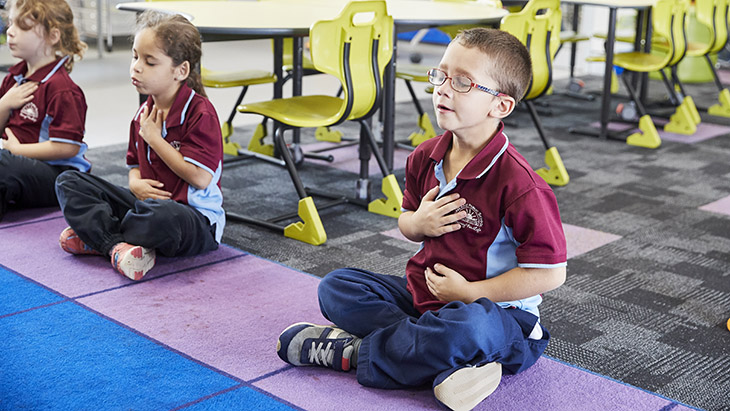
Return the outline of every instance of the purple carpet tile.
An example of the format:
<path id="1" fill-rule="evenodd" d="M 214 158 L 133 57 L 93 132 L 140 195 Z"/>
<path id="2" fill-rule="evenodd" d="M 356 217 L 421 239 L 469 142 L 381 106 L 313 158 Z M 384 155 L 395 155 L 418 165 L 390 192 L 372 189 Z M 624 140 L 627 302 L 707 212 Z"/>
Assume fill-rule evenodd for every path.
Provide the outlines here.
<path id="1" fill-rule="evenodd" d="M 355 174 L 359 174 L 360 164 L 358 157 L 358 145 L 352 145 L 333 149 L 320 153 L 325 155 L 330 154 L 334 157 L 334 162 L 329 162 L 319 161 L 316 163 L 325 165 Z M 395 169 L 401 168 L 405 167 L 405 162 L 407 157 L 411 151 L 403 149 L 395 148 L 393 163 Z M 302 149 L 307 152 L 324 148 L 337 147 L 339 144 L 326 142 L 319 142 L 311 144 L 303 145 Z M 370 176 L 380 175 L 381 172 L 374 156 L 370 160 L 368 169 Z"/>
<path id="2" fill-rule="evenodd" d="M 654 118 L 655 123 L 660 137 L 663 140 L 688 144 L 693 144 L 730 133 L 730 127 L 706 122 L 700 123 L 697 127 L 697 131 L 691 135 L 686 135 L 667 132 L 663 131 L 662 127 L 667 121 L 666 119 Z M 616 122 L 609 122 L 607 127 L 609 131 L 613 131 L 622 132 L 626 131 L 639 132 L 635 124 L 631 124 Z M 594 122 L 589 125 L 595 128 L 600 128 L 600 122 Z"/>
<path id="3" fill-rule="evenodd" d="M 3 248 L 0 252 L 0 263 L 68 297 L 75 297 L 132 283 L 133 281 L 117 273 L 111 266 L 110 258 L 105 256 L 77 256 L 66 253 L 59 246 L 58 239 L 61 231 L 68 226 L 63 218 L 48 220 L 14 226 L 0 230 L 3 241 Z M 218 250 L 198 256 L 172 259 L 161 257 L 157 258 L 156 266 L 148 273 L 144 280 L 244 254 L 242 251 L 221 245 Z"/>
<path id="4" fill-rule="evenodd" d="M 662 140 L 682 143 L 693 144 L 730 133 L 730 127 L 706 122 L 702 122 L 697 127 L 697 131 L 692 135 L 685 135 L 666 132 L 659 129 L 659 135 Z"/>
<path id="5" fill-rule="evenodd" d="M 45 220 L 53 218 L 61 218 L 62 214 L 58 207 L 51 207 L 47 208 L 41 208 L 21 210 L 14 210 L 7 212 L 1 222 L 0 220 L 0 230 L 2 228 L 19 224 L 41 220 Z"/>
<path id="6" fill-rule="evenodd" d="M 698 208 L 701 210 L 723 214 L 730 215 L 730 196 L 728 196 L 713 202 L 700 207 Z"/>
<path id="7" fill-rule="evenodd" d="M 477 406 L 474 410 L 518 410 L 533 409 L 548 410 L 617 411 L 654 410 L 671 409 L 675 411 L 690 409 L 662 397 L 571 366 L 543 356 L 534 366 L 520 374 L 512 376 L 504 376 L 500 385 L 494 393 Z M 442 410 L 433 397 L 432 390 L 428 387 L 416 390 L 381 390 L 364 387 L 357 384 L 355 372 L 344 373 L 316 367 L 303 367 L 290 369 L 258 381 L 253 385 L 307 410 L 313 411 L 337 409 L 360 410 L 375 409 L 407 411 L 428 410 Z M 342 402 L 336 407 L 332 406 L 335 398 Z"/>
<path id="8" fill-rule="evenodd" d="M 279 334 L 291 324 L 304 321 L 319 323 L 327 323 L 319 312 L 316 289 L 320 279 L 254 256 L 249 255 L 143 283 L 79 299 L 79 302 L 156 340 L 193 358 L 244 380 L 249 380 L 289 366 L 276 355 L 276 345 Z"/>
<path id="9" fill-rule="evenodd" d="M 398 228 L 388 230 L 381 233 L 381 234 L 400 240 L 410 242 L 410 240 L 405 237 Z"/>
<path id="10" fill-rule="evenodd" d="M 618 122 L 609 122 L 607 125 L 607 130 L 611 131 L 620 132 L 627 131 L 636 127 L 636 125 L 634 124 Z M 593 122 L 589 126 L 597 129 L 600 128 L 600 122 Z"/>
<path id="11" fill-rule="evenodd" d="M 568 224 L 562 224 L 566 238 L 567 246 L 567 258 L 569 259 L 585 253 L 621 238 L 621 236 L 585 228 Z"/>

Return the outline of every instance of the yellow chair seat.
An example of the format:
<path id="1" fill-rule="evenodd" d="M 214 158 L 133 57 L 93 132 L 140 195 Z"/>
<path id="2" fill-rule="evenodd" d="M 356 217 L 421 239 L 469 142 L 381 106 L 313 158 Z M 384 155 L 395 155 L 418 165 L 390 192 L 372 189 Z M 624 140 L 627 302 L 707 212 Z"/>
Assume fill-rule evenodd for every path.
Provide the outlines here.
<path id="1" fill-rule="evenodd" d="M 564 31 L 560 33 L 560 43 L 571 42 L 577 42 L 589 40 L 591 37 L 586 35 L 577 33 L 573 31 Z"/>
<path id="2" fill-rule="evenodd" d="M 238 112 L 256 113 L 275 120 L 290 126 L 303 128 L 310 127 L 316 127 L 333 124 L 341 118 L 344 107 L 344 100 L 336 97 L 323 95 L 315 95 L 311 96 L 297 96 L 284 99 L 277 99 L 263 102 L 243 104 L 238 106 Z"/>
<path id="3" fill-rule="evenodd" d="M 710 46 L 708 43 L 688 41 L 686 55 L 692 57 L 702 57 L 710 52 Z M 662 39 L 656 42 L 652 41 L 652 48 L 656 50 L 664 52 L 668 50 L 669 46 L 666 39 Z"/>
<path id="4" fill-rule="evenodd" d="M 626 53 L 619 53 L 614 56 L 613 64 L 631 71 L 643 72 L 660 70 L 666 66 L 666 57 L 662 55 L 658 55 L 639 52 L 630 52 Z"/>
<path id="5" fill-rule="evenodd" d="M 277 78 L 275 74 L 264 70 L 251 70 L 225 71 L 209 70 L 205 68 L 201 68 L 201 76 L 204 87 L 223 88 L 243 86 L 271 83 L 275 82 Z"/>
<path id="6" fill-rule="evenodd" d="M 423 65 L 413 64 L 398 64 L 396 71 L 396 77 L 409 81 L 424 82 L 428 82 L 427 71 L 431 68 Z"/>

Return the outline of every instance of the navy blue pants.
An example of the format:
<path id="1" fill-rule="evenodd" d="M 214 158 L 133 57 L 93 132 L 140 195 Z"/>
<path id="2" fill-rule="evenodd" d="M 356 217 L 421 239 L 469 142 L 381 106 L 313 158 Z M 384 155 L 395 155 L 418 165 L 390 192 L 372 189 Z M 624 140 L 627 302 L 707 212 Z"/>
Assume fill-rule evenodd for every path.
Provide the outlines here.
<path id="1" fill-rule="evenodd" d="M 170 200 L 138 200 L 129 189 L 112 184 L 97 176 L 75 171 L 67 171 L 58 176 L 56 183 L 56 194 L 67 223 L 88 246 L 106 255 L 117 243 L 122 242 L 154 249 L 159 253 L 168 257 L 194 255 L 217 249 L 218 245 L 215 239 L 215 225 L 211 225 L 207 218 L 192 207 Z"/>
<path id="2" fill-rule="evenodd" d="M 8 150 L 0 149 L 0 219 L 1 221 L 9 207 L 19 208 L 53 207 L 58 205 L 54 189 L 54 184 L 57 177 L 61 172 L 73 168 L 64 166 L 52 166 L 42 161 L 12 154 Z"/>
<path id="3" fill-rule="evenodd" d="M 318 294 L 321 311 L 325 317 L 341 328 L 363 339 L 357 360 L 357 379 L 361 385 L 378 388 L 397 389 L 430 384 L 439 373 L 467 365 L 479 365 L 491 362 L 500 362 L 504 372 L 510 374 L 521 372 L 536 362 L 548 344 L 549 334 L 544 328 L 542 340 L 527 339 L 538 319 L 535 315 L 519 309 L 504 309 L 484 297 L 472 303 L 452 302 L 438 310 L 421 314 L 413 308 L 412 295 L 406 290 L 406 278 L 380 274 L 345 267 L 331 272 L 319 283 Z"/>

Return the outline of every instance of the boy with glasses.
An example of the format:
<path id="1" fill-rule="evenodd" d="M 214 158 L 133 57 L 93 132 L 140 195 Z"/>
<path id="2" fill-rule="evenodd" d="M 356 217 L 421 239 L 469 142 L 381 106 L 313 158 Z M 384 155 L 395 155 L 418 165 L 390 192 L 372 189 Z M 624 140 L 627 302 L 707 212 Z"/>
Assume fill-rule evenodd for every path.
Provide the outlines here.
<path id="1" fill-rule="evenodd" d="M 503 371 L 510 374 L 521 372 L 536 362 L 548 344 L 549 334 L 538 322 L 541 294 L 562 285 L 566 272 L 566 244 L 554 193 L 510 143 L 503 131 L 502 119 L 509 115 L 525 92 L 532 76 L 529 53 L 514 36 L 498 30 L 480 28 L 463 31 L 450 43 L 438 67 L 427 72 L 434 87 L 433 102 L 439 126 L 447 132 L 423 143 L 407 158 L 406 187 L 398 228 L 409 239 L 422 242 L 421 249 L 406 263 L 406 278 L 349 268 L 333 271 L 321 281 L 318 292 L 321 311 L 336 327 L 301 323 L 290 326 L 279 337 L 277 352 L 283 360 L 297 366 L 318 365 L 345 371 L 356 367 L 358 381 L 364 386 L 395 389 L 432 383 L 436 400 L 454 410 L 470 410 L 497 388 Z"/>

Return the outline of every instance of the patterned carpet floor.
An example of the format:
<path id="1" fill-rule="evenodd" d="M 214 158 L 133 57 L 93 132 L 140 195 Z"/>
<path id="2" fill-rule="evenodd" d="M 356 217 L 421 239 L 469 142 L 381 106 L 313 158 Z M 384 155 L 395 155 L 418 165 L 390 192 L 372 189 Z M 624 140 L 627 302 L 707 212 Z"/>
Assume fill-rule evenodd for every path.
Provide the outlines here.
<path id="1" fill-rule="evenodd" d="M 569 243 L 568 279 L 561 288 L 546 294 L 541 309 L 543 323 L 554 335 L 546 353 L 555 358 L 698 408 L 713 410 L 730 410 L 730 333 L 724 326 L 730 314 L 730 120 L 702 114 L 704 139 L 667 136 L 657 150 L 629 146 L 619 140 L 603 140 L 569 133 L 569 127 L 588 126 L 598 120 L 599 99 L 590 102 L 553 94 L 541 102 L 542 119 L 553 144 L 558 148 L 571 179 L 565 187 L 554 187 Z M 311 246 L 255 226 L 229 222 L 224 233 L 224 242 L 247 252 L 320 277 L 337 267 L 352 266 L 394 275 L 402 275 L 406 261 L 419 247 L 398 235 L 396 219 L 371 214 L 356 205 L 345 204 L 319 211 L 329 239 L 322 246 Z M 226 210 L 266 218 L 296 210 L 296 194 L 284 169 L 258 160 L 247 160 L 224 169 L 223 184 Z M 341 159 L 332 165 L 309 159 L 299 169 L 306 186 L 354 194 L 356 177 Z M 536 169 L 543 166 L 544 151 L 531 120 L 525 111 L 519 110 L 508 119 L 506 132 L 512 142 Z M 94 172 L 125 186 L 124 146 L 93 149 L 88 156 L 94 163 Z M 398 104 L 396 137 L 403 140 L 416 126 L 415 110 L 408 104 Z M 698 106 L 710 106 L 716 93 L 711 84 L 687 85 Z M 405 151 L 397 151 L 394 174 L 402 183 Z M 236 129 L 233 139 L 246 146 L 252 129 Z M 661 84 L 651 84 L 650 95 L 655 101 L 664 97 Z M 337 127 L 347 136 L 357 136 L 356 126 L 349 124 Z M 588 78 L 586 90 L 593 91 L 599 87 L 598 79 Z M 379 193 L 380 179 L 376 172 L 371 178 L 374 193 Z M 354 156 L 350 150 L 333 150 L 335 157 Z M 304 130 L 303 143 L 314 143 L 312 132 Z M 557 82 L 555 90 L 564 90 L 565 82 Z M 423 94 L 424 107 L 431 107 L 427 95 Z M 615 98 L 614 106 L 625 99 Z"/>

